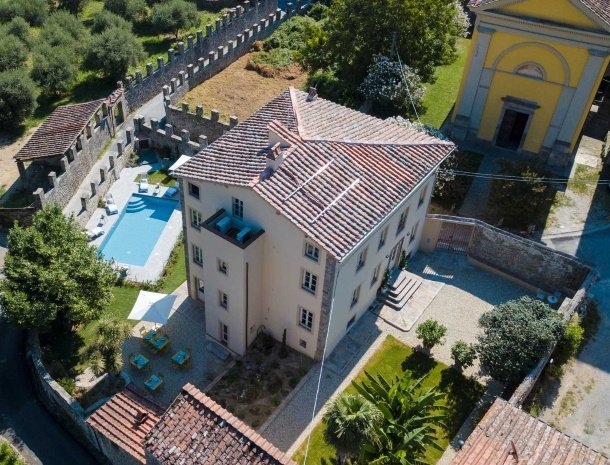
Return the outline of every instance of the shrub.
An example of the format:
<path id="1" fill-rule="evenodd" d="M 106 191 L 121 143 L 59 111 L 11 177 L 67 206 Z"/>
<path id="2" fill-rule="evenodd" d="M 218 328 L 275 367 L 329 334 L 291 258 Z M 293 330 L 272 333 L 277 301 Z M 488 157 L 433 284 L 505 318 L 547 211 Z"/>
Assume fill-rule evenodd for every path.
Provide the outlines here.
<path id="1" fill-rule="evenodd" d="M 31 32 L 30 27 L 27 21 L 21 17 L 15 17 L 10 21 L 2 26 L 0 32 L 3 37 L 8 34 L 13 35 L 21 40 L 24 44 L 29 45 L 31 40 Z"/>
<path id="2" fill-rule="evenodd" d="M 308 9 L 307 15 L 318 21 L 322 20 L 327 15 L 328 11 L 328 6 L 321 2 L 316 2 Z"/>
<path id="3" fill-rule="evenodd" d="M 473 344 L 469 344 L 463 341 L 459 340 L 452 346 L 451 351 L 452 358 L 456 366 L 460 368 L 467 368 L 473 365 L 476 358 L 476 349 Z"/>
<path id="4" fill-rule="evenodd" d="M 89 33 L 81 21 L 67 11 L 60 10 L 53 13 L 46 22 L 41 33 L 41 42 L 45 42 L 49 45 L 70 48 L 80 55 L 86 48 L 89 37 Z"/>
<path id="5" fill-rule="evenodd" d="M 145 0 L 104 0 L 104 5 L 106 9 L 119 16 L 133 22 L 141 22 L 146 19 L 147 11 L 147 5 Z"/>
<path id="6" fill-rule="evenodd" d="M 4 465 L 26 465 L 24 461 L 20 458 L 17 452 L 6 442 L 2 439 L 0 439 L 0 463 Z"/>
<path id="7" fill-rule="evenodd" d="M 68 377 L 65 377 L 58 379 L 57 382 L 62 388 L 64 388 L 66 392 L 72 396 L 73 396 L 76 390 L 76 384 L 74 379 Z"/>
<path id="8" fill-rule="evenodd" d="M 578 315 L 574 315 L 567 323 L 562 337 L 559 341 L 554 354 L 554 365 L 560 366 L 566 363 L 577 355 L 585 340 L 585 330 Z"/>
<path id="9" fill-rule="evenodd" d="M 199 20 L 199 16 L 195 5 L 184 0 L 169 0 L 166 2 L 157 4 L 153 7 L 152 14 L 152 25 L 158 32 L 173 33 L 176 39 L 179 37 L 179 31 L 193 27 L 197 25 Z"/>
<path id="10" fill-rule="evenodd" d="M 21 67 L 27 59 L 28 53 L 25 44 L 20 39 L 13 35 L 9 34 L 0 39 L 0 72 Z"/>
<path id="11" fill-rule="evenodd" d="M 483 333 L 477 337 L 477 350 L 482 366 L 492 376 L 500 381 L 507 383 L 518 383 L 552 347 L 562 336 L 564 329 L 564 324 L 562 316 L 548 306 L 545 302 L 526 297 L 499 305 L 480 317 L 479 324 L 483 329 Z"/>
<path id="12" fill-rule="evenodd" d="M 327 70 L 322 71 L 315 71 L 308 76 L 307 83 L 307 87 L 315 87 L 320 97 L 336 102 L 340 102 L 348 106 L 353 97 L 343 82 L 335 75 L 333 71 Z"/>
<path id="13" fill-rule="evenodd" d="M 44 95 L 51 96 L 56 96 L 65 94 L 72 86 L 76 80 L 77 74 L 79 69 L 77 64 L 78 62 L 72 49 L 65 46 L 51 46 L 45 43 L 42 43 L 34 49 L 31 75 L 34 80 L 40 87 Z"/>
<path id="14" fill-rule="evenodd" d="M 26 70 L 22 69 L 16 69 L 5 71 L 0 73 L 0 127 L 7 128 L 14 128 L 20 125 L 27 117 L 31 115 L 36 106 L 36 88 L 34 83 L 28 75 Z"/>
<path id="15" fill-rule="evenodd" d="M 430 349 L 439 343 L 442 344 L 442 341 L 447 331 L 446 327 L 435 320 L 429 319 L 419 325 L 416 330 L 417 337 L 422 340 L 422 344 L 425 348 Z"/>
<path id="16" fill-rule="evenodd" d="M 33 26 L 41 26 L 46 20 L 48 13 L 48 5 L 46 0 L 0 0 L 0 22 L 6 22 L 16 17 L 20 17 L 24 19 Z"/>
<path id="17" fill-rule="evenodd" d="M 91 31 L 94 34 L 99 34 L 110 28 L 114 27 L 125 30 L 132 31 L 133 27 L 131 23 L 120 16 L 108 10 L 102 10 L 95 13 L 92 18 Z"/>
<path id="18" fill-rule="evenodd" d="M 85 65 L 88 69 L 101 72 L 105 77 L 117 79 L 122 78 L 127 72 L 130 66 L 134 66 L 145 57 L 144 51 L 142 46 L 133 33 L 129 31 L 115 28 L 111 28 L 94 37 L 89 46 L 89 49 L 85 58 Z"/>

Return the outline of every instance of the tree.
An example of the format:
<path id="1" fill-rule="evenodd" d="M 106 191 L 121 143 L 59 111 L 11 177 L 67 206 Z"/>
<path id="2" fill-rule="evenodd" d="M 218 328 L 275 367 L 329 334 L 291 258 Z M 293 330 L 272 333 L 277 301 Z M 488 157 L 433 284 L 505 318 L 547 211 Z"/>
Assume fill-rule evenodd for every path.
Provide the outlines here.
<path id="1" fill-rule="evenodd" d="M 46 20 L 48 12 L 48 5 L 46 0 L 0 0 L 0 22 L 6 22 L 16 17 L 20 17 L 26 20 L 31 26 L 41 26 Z"/>
<path id="2" fill-rule="evenodd" d="M 26 20 L 20 17 L 16 17 L 7 23 L 3 24 L 0 28 L 0 33 L 3 37 L 9 34 L 14 36 L 20 39 L 26 46 L 30 44 L 31 38 L 31 29 L 29 25 Z"/>
<path id="3" fill-rule="evenodd" d="M 325 437 L 326 441 L 334 446 L 337 452 L 338 465 L 342 465 L 349 459 L 356 457 L 368 442 L 376 442 L 375 432 L 376 428 L 381 422 L 383 417 L 380 411 L 370 402 L 361 396 L 343 393 L 333 401 L 325 413 L 324 420 L 326 424 Z"/>
<path id="4" fill-rule="evenodd" d="M 15 69 L 6 71 L 0 73 L 0 126 L 5 129 L 18 127 L 28 116 L 30 116 L 36 107 L 36 88 L 34 83 L 28 75 L 26 69 Z"/>
<path id="5" fill-rule="evenodd" d="M 427 449 L 431 446 L 441 451 L 444 449 L 437 444 L 436 428 L 444 425 L 445 411 L 443 404 L 444 394 L 433 388 L 423 389 L 424 377 L 414 381 L 406 374 L 389 382 L 381 375 L 374 377 L 365 371 L 367 381 L 351 383 L 358 393 L 383 413 L 383 420 L 376 425 L 371 436 L 374 440 L 367 440 L 362 450 L 362 463 L 371 463 L 389 465 L 421 465 Z"/>
<path id="6" fill-rule="evenodd" d="M 72 48 L 64 46 L 57 46 L 53 47 L 46 43 L 41 43 L 34 49 L 31 75 L 34 80 L 40 87 L 44 95 L 53 97 L 65 94 L 72 86 L 75 82 L 79 70 L 78 61 Z"/>
<path id="7" fill-rule="evenodd" d="M 130 66 L 135 66 L 145 58 L 143 47 L 134 34 L 127 30 L 115 28 L 111 28 L 94 37 L 90 43 L 88 52 L 85 58 L 85 65 L 88 69 L 101 72 L 105 77 L 119 79 L 123 77 L 127 72 Z"/>
<path id="8" fill-rule="evenodd" d="M 458 4 L 452 1 L 424 0 L 335 0 L 330 6 L 323 27 L 325 35 L 323 42 L 317 41 L 313 44 L 318 48 L 318 53 L 328 58 L 325 67 L 335 66 L 339 74 L 355 88 L 363 81 L 373 57 L 378 54 L 393 55 L 394 36 L 396 47 L 405 65 L 416 71 L 423 80 L 429 82 L 433 80 L 435 68 L 455 59 L 456 43 L 463 31 L 463 26 Z"/>
<path id="9" fill-rule="evenodd" d="M 88 348 L 88 355 L 93 367 L 95 374 L 99 376 L 105 372 L 116 374 L 121 370 L 123 364 L 122 357 L 122 344 L 131 334 L 131 327 L 127 322 L 116 319 L 103 319 L 98 324 L 96 330 L 96 338 L 92 345 Z"/>
<path id="10" fill-rule="evenodd" d="M 51 46 L 60 46 L 71 49 L 79 56 L 85 51 L 89 37 L 89 33 L 84 24 L 73 15 L 64 10 L 60 10 L 53 13 L 46 22 L 41 32 L 41 42 L 44 42 Z"/>
<path id="11" fill-rule="evenodd" d="M 58 7 L 65 9 L 71 13 L 71 14 L 76 15 L 81 12 L 84 7 L 90 0 L 58 0 Z"/>
<path id="12" fill-rule="evenodd" d="M 442 340 L 446 334 L 447 328 L 435 320 L 429 319 L 419 325 L 416 330 L 417 337 L 422 340 L 422 344 L 426 349 L 430 349 L 441 342 L 442 345 Z"/>
<path id="13" fill-rule="evenodd" d="M 147 5 L 145 0 L 104 0 L 104 5 L 106 9 L 130 21 L 141 22 L 146 18 L 147 10 Z"/>
<path id="14" fill-rule="evenodd" d="M 491 376 L 505 383 L 518 383 L 551 348 L 562 336 L 564 329 L 564 322 L 560 313 L 550 308 L 545 302 L 526 297 L 499 305 L 481 316 L 479 323 L 483 329 L 483 333 L 477 337 L 477 349 L 482 367 L 489 372 Z"/>
<path id="15" fill-rule="evenodd" d="M 0 72 L 21 67 L 27 59 L 28 53 L 26 46 L 20 39 L 13 35 L 9 34 L 4 36 L 0 42 Z"/>
<path id="16" fill-rule="evenodd" d="M 167 2 L 155 4 L 153 8 L 151 20 L 154 28 L 160 32 L 173 33 L 176 39 L 179 39 L 179 30 L 187 29 L 196 26 L 199 20 L 199 16 L 195 5 L 184 0 L 168 0 Z"/>
<path id="17" fill-rule="evenodd" d="M 451 349 L 451 355 L 454 362 L 457 367 L 461 369 L 471 367 L 476 359 L 476 349 L 473 344 L 469 344 L 461 340 L 457 340 L 454 344 Z"/>
<path id="18" fill-rule="evenodd" d="M 131 23 L 120 16 L 107 10 L 102 10 L 95 13 L 92 18 L 91 31 L 94 34 L 99 34 L 103 32 L 107 29 L 115 27 L 121 29 L 131 31 L 133 27 Z"/>
<path id="19" fill-rule="evenodd" d="M 398 61 L 392 61 L 389 57 L 379 54 L 374 57 L 372 62 L 368 69 L 366 76 L 358 90 L 368 99 L 384 108 L 389 109 L 392 113 L 405 112 L 410 115 L 415 115 L 414 106 L 417 111 L 421 110 L 425 91 L 420 78 L 413 69 L 406 66 L 401 67 Z"/>
<path id="20" fill-rule="evenodd" d="M 112 298 L 111 288 L 116 280 L 116 275 L 109 262 L 104 261 L 98 254 L 96 248 L 89 245 L 85 235 L 73 216 L 65 217 L 59 205 L 54 205 L 35 213 L 32 227 L 13 226 L 8 237 L 8 251 L 6 255 L 4 271 L 5 279 L 0 282 L 0 306 L 4 309 L 6 317 L 13 323 L 26 328 L 45 330 L 57 322 L 72 326 L 89 322 L 99 317 Z"/>

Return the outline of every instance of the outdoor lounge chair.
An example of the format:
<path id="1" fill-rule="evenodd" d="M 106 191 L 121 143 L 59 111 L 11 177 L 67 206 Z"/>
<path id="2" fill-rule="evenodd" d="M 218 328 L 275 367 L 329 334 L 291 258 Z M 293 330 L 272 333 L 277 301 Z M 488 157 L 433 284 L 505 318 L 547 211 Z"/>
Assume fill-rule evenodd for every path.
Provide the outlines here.
<path id="1" fill-rule="evenodd" d="M 91 241 L 104 234 L 104 230 L 100 227 L 96 227 L 91 230 L 88 230 L 86 233 L 89 241 Z"/>
<path id="2" fill-rule="evenodd" d="M 148 193 L 149 187 L 147 174 L 142 174 L 139 182 L 139 190 L 140 194 L 142 192 Z"/>
<path id="3" fill-rule="evenodd" d="M 107 194 L 105 198 L 106 202 L 106 206 L 105 206 L 107 214 L 107 215 L 111 215 L 118 214 L 118 208 L 116 204 L 114 202 L 113 198 L 111 194 Z"/>
<path id="4" fill-rule="evenodd" d="M 165 191 L 164 196 L 165 197 L 172 197 L 178 193 L 179 191 L 179 186 L 178 184 L 174 184 L 176 185 L 170 187 Z"/>
<path id="5" fill-rule="evenodd" d="M 161 187 L 159 183 L 157 183 L 154 188 L 153 195 L 158 196 L 160 192 L 160 189 Z"/>

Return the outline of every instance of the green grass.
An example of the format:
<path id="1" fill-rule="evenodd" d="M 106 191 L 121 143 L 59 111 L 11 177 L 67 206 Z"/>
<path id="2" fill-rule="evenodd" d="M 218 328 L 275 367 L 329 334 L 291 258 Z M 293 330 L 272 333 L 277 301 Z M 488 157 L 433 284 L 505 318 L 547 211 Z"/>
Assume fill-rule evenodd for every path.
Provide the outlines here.
<path id="1" fill-rule="evenodd" d="M 7 443 L 0 439 L 0 465 L 25 465 L 25 461 L 21 460 L 16 451 Z"/>
<path id="2" fill-rule="evenodd" d="M 457 58 L 453 63 L 437 68 L 435 76 L 437 81 L 432 84 L 426 85 L 427 89 L 423 101 L 425 111 L 420 117 L 422 123 L 435 127 L 440 128 L 450 112 L 456 100 L 463 72 L 465 66 L 470 43 L 470 39 L 459 39 L 457 46 Z"/>
<path id="3" fill-rule="evenodd" d="M 450 441 L 483 394 L 484 388 L 474 380 L 465 377 L 458 372 L 403 344 L 392 336 L 388 336 L 355 379 L 360 382 L 365 379 L 364 370 L 373 375 L 380 374 L 387 379 L 392 379 L 397 375 L 408 371 L 414 379 L 428 374 L 422 388 L 436 387 L 446 394 L 444 403 L 448 408 L 446 424 L 446 428 L 437 430 L 438 442 L 443 448 L 447 447 Z M 324 440 L 325 424 L 322 422 L 313 429 L 307 461 L 309 465 L 335 464 L 335 449 Z M 435 463 L 443 453 L 431 447 L 427 453 L 425 459 L 430 464 Z M 293 458 L 297 464 L 302 465 L 306 446 L 306 440 L 296 452 Z M 351 385 L 344 391 L 354 394 L 355 390 Z"/>
<path id="4" fill-rule="evenodd" d="M 153 185 L 159 183 L 160 185 L 165 187 L 169 187 L 173 186 L 177 181 L 169 175 L 166 170 L 160 170 L 151 173 L 147 173 L 148 179 L 148 184 Z M 135 182 L 138 183 L 140 182 L 141 176 L 139 173 L 135 178 Z"/>
<path id="5" fill-rule="evenodd" d="M 588 165 L 577 164 L 574 175 L 574 179 L 568 183 L 568 188 L 574 192 L 582 195 L 594 193 L 597 187 L 596 183 L 599 181 L 601 173 L 601 169 L 587 166 Z"/>

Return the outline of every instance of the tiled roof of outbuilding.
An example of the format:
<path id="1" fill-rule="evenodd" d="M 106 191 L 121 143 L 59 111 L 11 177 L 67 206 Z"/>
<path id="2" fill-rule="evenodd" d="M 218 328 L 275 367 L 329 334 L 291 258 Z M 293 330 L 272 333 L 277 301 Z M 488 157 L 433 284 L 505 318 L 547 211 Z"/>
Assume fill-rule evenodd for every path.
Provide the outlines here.
<path id="1" fill-rule="evenodd" d="M 306 93 L 290 88 L 187 162 L 175 173 L 179 176 L 252 188 L 291 221 L 338 259 L 343 257 L 376 225 L 400 203 L 455 147 L 451 142 L 443 141 L 386 120 L 381 120 L 319 98 L 309 101 Z M 291 150 L 279 167 L 271 176 L 264 176 L 270 129 L 291 143 Z"/>
<path id="2" fill-rule="evenodd" d="M 580 2 L 600 19 L 605 23 L 610 26 L 610 0 L 580 0 Z M 499 2 L 501 0 L 470 0 L 468 6 L 474 8 L 491 4 Z"/>
<path id="3" fill-rule="evenodd" d="M 450 465 L 516 465 L 520 464 L 535 465 L 610 465 L 610 460 L 599 453 L 505 401 L 498 398 L 477 426 L 453 461 Z"/>
<path id="4" fill-rule="evenodd" d="M 146 449 L 163 465 L 185 464 L 218 465 L 296 465 L 292 460 L 244 423 L 223 408 L 192 385 L 187 384 L 168 410 L 146 438 Z"/>
<path id="5" fill-rule="evenodd" d="M 97 410 L 87 419 L 87 423 L 98 431 L 112 442 L 123 449 L 139 461 L 145 464 L 144 445 L 144 439 L 151 429 L 158 421 L 166 408 L 144 397 L 128 387 L 115 395 Z"/>
<path id="6" fill-rule="evenodd" d="M 104 101 L 104 99 L 94 101 L 70 105 L 59 106 L 52 112 L 46 120 L 35 132 L 24 146 L 15 154 L 15 159 L 24 161 L 43 158 L 62 156 L 72 145 Z"/>

